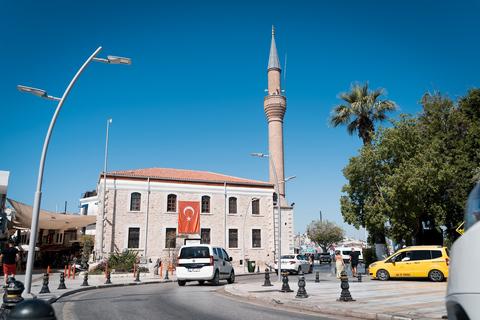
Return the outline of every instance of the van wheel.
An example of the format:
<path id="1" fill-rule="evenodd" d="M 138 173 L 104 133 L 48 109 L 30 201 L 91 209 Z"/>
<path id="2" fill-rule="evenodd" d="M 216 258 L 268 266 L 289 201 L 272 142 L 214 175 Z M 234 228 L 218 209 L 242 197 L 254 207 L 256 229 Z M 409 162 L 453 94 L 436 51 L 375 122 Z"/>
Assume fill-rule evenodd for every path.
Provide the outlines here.
<path id="1" fill-rule="evenodd" d="M 220 271 L 216 270 L 214 276 L 214 278 L 212 280 L 212 284 L 216 286 L 220 285 L 219 284 L 220 279 L 219 278 L 219 272 Z"/>
<path id="2" fill-rule="evenodd" d="M 444 276 L 442 272 L 438 270 L 434 269 L 429 272 L 428 277 L 431 281 L 436 282 L 440 282 L 444 280 Z"/>
<path id="3" fill-rule="evenodd" d="M 198 281 L 199 285 L 203 285 L 205 281 L 204 280 L 200 280 Z"/>
<path id="4" fill-rule="evenodd" d="M 376 275 L 377 279 L 382 280 L 380 281 L 385 281 L 389 279 L 390 277 L 389 273 L 387 273 L 389 272 L 383 269 L 381 269 L 377 271 Z"/>
<path id="5" fill-rule="evenodd" d="M 178 280 L 178 285 L 181 286 L 185 286 L 186 282 L 185 280 Z"/>
<path id="6" fill-rule="evenodd" d="M 232 270 L 228 279 L 227 280 L 228 284 L 231 284 L 235 282 L 235 275 L 233 270 Z"/>

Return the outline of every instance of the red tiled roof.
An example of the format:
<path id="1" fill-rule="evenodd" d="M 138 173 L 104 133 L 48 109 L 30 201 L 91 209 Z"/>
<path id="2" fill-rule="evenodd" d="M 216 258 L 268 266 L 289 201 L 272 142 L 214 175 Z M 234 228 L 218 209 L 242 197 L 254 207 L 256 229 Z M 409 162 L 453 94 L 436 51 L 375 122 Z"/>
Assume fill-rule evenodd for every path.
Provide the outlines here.
<path id="1" fill-rule="evenodd" d="M 135 178 L 148 178 L 164 180 L 191 182 L 225 183 L 259 186 L 269 186 L 273 187 L 273 184 L 267 182 L 242 178 L 216 173 L 204 171 L 199 171 L 179 169 L 163 168 L 144 168 L 146 169 L 125 170 L 108 172 L 108 176 L 119 176 Z"/>

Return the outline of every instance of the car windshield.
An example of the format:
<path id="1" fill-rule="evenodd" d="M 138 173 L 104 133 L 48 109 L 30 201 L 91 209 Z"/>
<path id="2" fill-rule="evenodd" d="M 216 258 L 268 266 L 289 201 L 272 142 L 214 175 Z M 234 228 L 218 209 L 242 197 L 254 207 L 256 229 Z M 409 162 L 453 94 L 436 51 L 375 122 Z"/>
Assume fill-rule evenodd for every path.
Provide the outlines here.
<path id="1" fill-rule="evenodd" d="M 471 192 L 469 196 L 467 201 L 467 205 L 465 213 L 465 231 L 473 225 L 480 220 L 480 183 L 477 183 L 477 184 Z"/>
<path id="2" fill-rule="evenodd" d="M 181 251 L 179 259 L 203 258 L 209 258 L 209 248 L 207 247 L 183 247 Z"/>
<path id="3" fill-rule="evenodd" d="M 280 258 L 285 259 L 293 259 L 296 257 L 293 255 L 284 255 Z"/>

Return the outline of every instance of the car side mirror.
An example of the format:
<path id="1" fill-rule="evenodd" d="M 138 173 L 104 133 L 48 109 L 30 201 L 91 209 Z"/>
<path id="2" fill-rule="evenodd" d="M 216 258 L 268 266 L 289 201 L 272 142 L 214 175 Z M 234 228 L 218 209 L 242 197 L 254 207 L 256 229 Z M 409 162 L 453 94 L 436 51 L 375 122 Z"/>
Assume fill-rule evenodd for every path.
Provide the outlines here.
<path id="1" fill-rule="evenodd" d="M 233 258 L 231 257 L 229 257 L 229 261 L 232 262 L 233 260 Z"/>

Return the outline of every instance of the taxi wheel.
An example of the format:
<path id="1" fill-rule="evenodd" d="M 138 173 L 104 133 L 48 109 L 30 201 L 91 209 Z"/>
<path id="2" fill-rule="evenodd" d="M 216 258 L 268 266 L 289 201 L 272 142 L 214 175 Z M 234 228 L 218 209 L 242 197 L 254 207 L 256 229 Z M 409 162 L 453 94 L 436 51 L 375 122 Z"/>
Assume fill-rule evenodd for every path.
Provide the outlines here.
<path id="1" fill-rule="evenodd" d="M 382 281 L 385 281 L 389 279 L 390 277 L 389 273 L 387 273 L 389 272 L 383 269 L 379 269 L 381 270 L 378 270 L 376 274 L 376 278 Z"/>
<path id="2" fill-rule="evenodd" d="M 431 281 L 436 282 L 440 282 L 444 280 L 444 276 L 442 272 L 438 270 L 431 270 L 428 275 L 428 277 Z"/>
<path id="3" fill-rule="evenodd" d="M 219 278 L 219 272 L 220 271 L 216 270 L 214 276 L 213 280 L 212 278 L 212 283 L 214 286 L 218 286 L 219 284 L 220 279 Z"/>
<path id="4" fill-rule="evenodd" d="M 227 278 L 227 283 L 230 284 L 234 283 L 235 281 L 235 275 L 233 270 L 232 270 L 230 275 L 228 279 Z"/>

